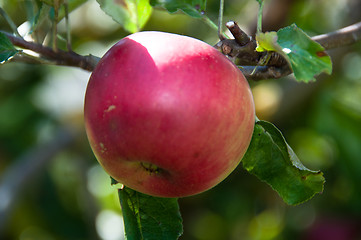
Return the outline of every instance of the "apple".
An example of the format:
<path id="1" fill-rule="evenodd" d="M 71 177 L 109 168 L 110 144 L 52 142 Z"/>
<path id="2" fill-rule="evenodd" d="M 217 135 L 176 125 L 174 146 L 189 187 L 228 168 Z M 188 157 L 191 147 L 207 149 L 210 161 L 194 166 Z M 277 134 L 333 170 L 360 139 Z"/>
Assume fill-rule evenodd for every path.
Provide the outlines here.
<path id="1" fill-rule="evenodd" d="M 211 188 L 223 180 L 236 168 L 248 147 L 252 136 L 255 119 L 254 103 L 250 88 L 243 74 L 232 62 L 210 45 L 193 38 L 164 32 L 139 32 L 123 38 L 104 55 L 92 73 L 86 91 L 84 112 L 86 132 L 93 151 L 98 161 L 109 175 L 119 182 L 135 190 L 149 195 L 161 197 L 183 197 L 200 193 Z"/>

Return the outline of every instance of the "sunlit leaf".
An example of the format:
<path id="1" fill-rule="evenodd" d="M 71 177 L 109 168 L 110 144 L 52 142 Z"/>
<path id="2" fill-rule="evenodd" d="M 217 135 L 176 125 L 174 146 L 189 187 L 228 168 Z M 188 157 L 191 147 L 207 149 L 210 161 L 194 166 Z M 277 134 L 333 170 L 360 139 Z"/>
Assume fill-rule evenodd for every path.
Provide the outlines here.
<path id="1" fill-rule="evenodd" d="M 289 63 L 294 73 L 296 80 L 306 82 L 316 80 L 313 78 L 323 72 L 331 74 L 332 70 L 332 63 L 330 58 L 321 45 L 314 41 L 306 34 L 294 24 L 292 25 L 281 29 L 277 32 L 256 33 L 257 46 L 256 50 L 261 52 L 266 51 L 273 51 L 282 55 Z"/>
<path id="2" fill-rule="evenodd" d="M 174 13 L 179 10 L 183 11 L 183 12 L 192 17 L 198 18 L 202 18 L 204 15 L 206 7 L 206 0 L 150 0 L 150 4 L 155 7 L 160 7 L 166 9 L 169 13 Z"/>
<path id="3" fill-rule="evenodd" d="M 122 209 L 127 240 L 151 240 L 170 239 L 175 240 L 179 238 L 183 232 L 182 221 L 177 200 L 176 198 L 162 198 L 154 197 L 137 192 L 129 188 L 125 187 L 123 189 L 119 189 L 119 197 Z"/>
<path id="4" fill-rule="evenodd" d="M 316 42 L 311 39 L 310 37 L 294 24 L 292 25 L 281 29 L 277 32 L 278 38 L 278 43 L 281 47 L 283 52 L 287 56 L 293 70 L 295 77 L 298 81 L 303 81 L 307 82 L 313 80 L 315 76 L 323 72 L 331 74 L 332 70 L 332 63 L 330 58 L 327 54 L 322 46 Z"/>
<path id="5" fill-rule="evenodd" d="M 257 46 L 256 50 L 260 52 L 267 51 L 274 51 L 278 52 L 282 50 L 278 43 L 277 42 L 278 37 L 276 32 L 272 31 L 273 32 L 257 33 L 256 36 Z"/>
<path id="6" fill-rule="evenodd" d="M 152 11 L 152 8 L 149 3 L 149 0 L 97 0 L 101 7 L 104 12 L 110 16 L 123 27 L 123 28 L 132 33 L 140 31 L 142 27 L 143 28 L 150 16 Z"/>
<path id="7" fill-rule="evenodd" d="M 0 32 L 0 63 L 3 63 L 7 61 L 17 53 L 18 53 L 18 51 L 13 45 L 6 35 Z"/>
<path id="8" fill-rule="evenodd" d="M 322 193 L 325 180 L 321 171 L 312 171 L 303 166 L 298 158 L 286 142 L 280 131 L 275 126 L 268 122 L 262 121 L 258 121 L 255 126 L 253 136 L 248 150 L 242 161 L 245 169 L 270 185 L 282 198 L 287 204 L 294 205 L 299 204 L 308 200 L 318 193 Z"/>

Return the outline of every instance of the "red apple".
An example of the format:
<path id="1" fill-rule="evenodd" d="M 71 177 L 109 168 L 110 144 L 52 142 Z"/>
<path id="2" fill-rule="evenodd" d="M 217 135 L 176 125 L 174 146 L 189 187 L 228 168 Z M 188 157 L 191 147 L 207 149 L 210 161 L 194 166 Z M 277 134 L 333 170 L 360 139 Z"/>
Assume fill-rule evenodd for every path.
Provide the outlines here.
<path id="1" fill-rule="evenodd" d="M 253 131 L 255 118 L 253 97 L 247 81 L 239 69 L 230 61 L 213 47 L 194 38 L 161 32 L 139 32 L 131 35 L 119 41 L 105 54 L 91 75 L 85 97 L 85 121 L 88 138 L 97 159 L 109 175 L 119 182 L 133 189 L 146 194 L 163 197 L 184 197 L 202 192 L 218 184 L 236 168 L 248 147 Z"/>

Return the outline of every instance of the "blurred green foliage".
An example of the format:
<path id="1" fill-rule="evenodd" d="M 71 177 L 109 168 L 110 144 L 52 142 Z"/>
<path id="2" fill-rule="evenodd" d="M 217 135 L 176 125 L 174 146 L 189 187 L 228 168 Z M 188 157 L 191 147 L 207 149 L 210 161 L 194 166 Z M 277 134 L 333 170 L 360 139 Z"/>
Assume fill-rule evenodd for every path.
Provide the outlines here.
<path id="1" fill-rule="evenodd" d="M 323 171 L 327 181 L 323 193 L 310 201 L 295 207 L 287 206 L 271 188 L 239 167 L 223 182 L 211 190 L 196 196 L 180 199 L 180 206 L 184 222 L 184 234 L 180 239 L 191 240 L 269 240 L 274 239 L 287 240 L 291 239 L 310 240 L 353 240 L 360 239 L 361 207 L 361 97 L 361 43 L 348 47 L 344 47 L 330 52 L 334 67 L 332 76 L 320 76 L 315 83 L 303 84 L 296 83 L 292 77 L 279 80 L 250 83 L 257 92 L 255 99 L 258 116 L 275 124 L 283 133 L 303 163 L 310 169 Z M 77 69 L 9 63 L 0 66 L 0 240 L 19 239 L 23 240 L 120 239 L 124 232 L 120 207 L 116 189 L 110 186 L 110 179 L 97 163 L 89 147 L 83 130 L 81 102 L 88 75 Z M 265 5 L 264 30 L 275 30 L 294 23 L 310 35 L 325 33 L 361 20 L 361 2 L 349 0 L 268 0 Z M 90 0 L 71 13 L 72 37 L 74 50 L 82 54 L 92 54 L 100 56 L 116 41 L 128 34 L 102 12 L 95 0 Z M 55 157 L 21 185 L 11 207 L 2 209 L 8 196 L 1 191 L 6 181 L 5 177 L 11 168 L 19 164 L 22 156 L 40 144 L 45 143 L 56 137 L 55 130 L 63 126 L 71 126 L 81 130 L 81 134 L 66 149 L 59 149 Z M 198 38 L 211 44 L 217 43 L 217 32 L 201 21 L 182 14 L 171 14 L 155 9 L 144 29 L 174 32 Z M 252 34 L 256 29 L 258 3 L 253 0 L 231 0 L 225 2 L 225 19 L 235 19 L 247 33 Z M 28 6 L 41 1 L 35 0 L 0 0 L 0 4 L 21 29 L 26 29 L 26 22 L 30 14 Z M 207 1 L 206 13 L 213 21 L 217 20 L 219 1 Z M 11 31 L 4 19 L 0 17 L 0 30 Z M 64 23 L 60 22 L 59 33 L 65 37 Z M 17 179 L 25 176 L 23 172 L 16 172 Z M 8 217 L 1 214 L 8 211 Z"/>

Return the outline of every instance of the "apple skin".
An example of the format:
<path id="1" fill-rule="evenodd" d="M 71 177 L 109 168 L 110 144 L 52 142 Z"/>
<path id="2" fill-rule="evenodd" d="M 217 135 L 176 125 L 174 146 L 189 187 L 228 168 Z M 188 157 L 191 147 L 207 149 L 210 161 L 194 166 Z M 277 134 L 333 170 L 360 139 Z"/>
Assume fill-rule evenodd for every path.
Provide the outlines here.
<path id="1" fill-rule="evenodd" d="M 135 190 L 149 195 L 161 197 L 183 197 L 198 194 L 213 187 L 224 179 L 236 168 L 248 147 L 252 136 L 255 118 L 253 97 L 247 81 L 239 69 L 230 61 L 213 47 L 194 38 L 162 32 L 139 32 L 124 38 L 114 45 L 102 58 L 91 75 L 86 91 L 84 113 L 86 130 L 91 147 L 98 161 L 109 175 L 119 182 Z"/>

